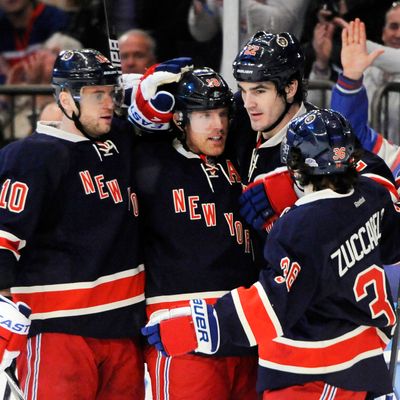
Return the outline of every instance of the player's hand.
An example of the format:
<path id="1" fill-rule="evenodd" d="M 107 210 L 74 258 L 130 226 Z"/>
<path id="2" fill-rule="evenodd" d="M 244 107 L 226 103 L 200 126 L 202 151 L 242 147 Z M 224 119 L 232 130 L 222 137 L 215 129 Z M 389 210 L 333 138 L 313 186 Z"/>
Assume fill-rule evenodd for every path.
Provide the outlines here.
<path id="1" fill-rule="evenodd" d="M 265 176 L 261 179 L 255 181 L 246 188 L 239 199 L 240 207 L 240 213 L 249 225 L 253 226 L 254 230 L 270 230 L 274 222 L 285 209 L 292 206 L 298 198 L 293 187 L 293 182 L 287 168 L 278 168 Z"/>
<path id="2" fill-rule="evenodd" d="M 343 68 L 343 73 L 345 77 L 355 80 L 362 78 L 363 73 L 373 62 L 377 57 L 383 53 L 383 50 L 378 49 L 369 54 L 368 53 L 366 43 L 366 33 L 365 24 L 357 18 L 353 21 L 351 21 L 347 28 L 342 29 L 342 40 L 341 61 Z"/>
<path id="3" fill-rule="evenodd" d="M 170 122 L 172 118 L 175 101 L 174 96 L 169 92 L 165 90 L 160 90 L 161 86 L 179 81 L 184 73 L 193 69 L 193 63 L 191 58 L 182 57 L 170 60 L 160 64 L 156 64 L 149 68 L 140 80 L 136 93 L 132 93 L 132 101 L 128 111 L 128 119 L 140 129 L 151 131 L 164 131 L 170 129 Z"/>
<path id="4" fill-rule="evenodd" d="M 147 337 L 149 344 L 154 345 L 164 356 L 173 356 L 182 355 L 193 351 L 208 354 L 213 354 L 219 349 L 219 333 L 218 320 L 215 312 L 212 306 L 206 304 L 204 300 L 200 299 L 190 300 L 190 306 L 167 310 L 161 310 L 152 314 L 148 323 L 142 330 L 142 334 Z"/>
<path id="5" fill-rule="evenodd" d="M 0 296 L 0 371 L 4 370 L 10 366 L 14 358 L 18 357 L 21 350 L 25 348 L 30 324 L 29 316 L 31 313 L 31 309 L 26 304 L 21 302 L 15 303 L 3 296 Z"/>

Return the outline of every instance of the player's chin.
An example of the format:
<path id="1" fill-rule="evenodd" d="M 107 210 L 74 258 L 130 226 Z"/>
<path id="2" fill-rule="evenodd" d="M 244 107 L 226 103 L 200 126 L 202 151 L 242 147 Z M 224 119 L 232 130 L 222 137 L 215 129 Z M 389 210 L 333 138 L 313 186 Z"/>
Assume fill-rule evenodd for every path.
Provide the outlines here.
<path id="1" fill-rule="evenodd" d="M 98 125 L 99 134 L 105 134 L 109 132 L 111 128 L 112 119 L 110 118 L 102 118 L 101 120 L 100 118 L 100 123 Z"/>
<path id="2" fill-rule="evenodd" d="M 215 157 L 219 156 L 224 152 L 225 146 L 225 141 L 218 143 L 214 143 L 208 146 L 207 153 L 208 156 L 212 156 Z"/>

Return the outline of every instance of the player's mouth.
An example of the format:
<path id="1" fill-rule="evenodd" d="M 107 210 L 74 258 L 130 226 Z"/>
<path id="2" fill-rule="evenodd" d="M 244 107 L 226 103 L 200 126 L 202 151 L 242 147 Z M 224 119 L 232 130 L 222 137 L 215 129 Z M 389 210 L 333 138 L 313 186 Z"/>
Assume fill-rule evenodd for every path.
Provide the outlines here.
<path id="1" fill-rule="evenodd" d="M 251 119 L 254 120 L 258 120 L 262 118 L 263 114 L 264 113 L 252 112 L 249 114 Z"/>
<path id="2" fill-rule="evenodd" d="M 221 135 L 214 135 L 214 136 L 207 138 L 210 140 L 214 142 L 219 142 L 223 140 L 223 136 Z"/>

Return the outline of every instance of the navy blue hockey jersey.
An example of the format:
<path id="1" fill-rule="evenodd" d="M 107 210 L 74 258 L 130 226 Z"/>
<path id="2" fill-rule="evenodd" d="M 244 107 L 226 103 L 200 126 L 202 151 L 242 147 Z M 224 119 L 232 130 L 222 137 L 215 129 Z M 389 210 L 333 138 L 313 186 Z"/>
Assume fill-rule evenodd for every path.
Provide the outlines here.
<path id="1" fill-rule="evenodd" d="M 133 181 L 131 158 L 133 136 L 114 126 L 104 142 L 95 143 L 85 138 L 62 131 L 53 126 L 38 123 L 37 132 L 23 140 L 12 143 L 0 151 L 0 288 L 11 287 L 12 299 L 24 301 L 32 308 L 32 320 L 31 335 L 41 332 L 60 332 L 100 338 L 130 337 L 138 333 L 144 322 L 144 267 L 139 253 L 138 238 L 138 206 Z"/>
<path id="2" fill-rule="evenodd" d="M 190 299 L 201 297 L 211 303 L 237 286 L 249 286 L 256 281 L 258 274 L 253 262 L 253 255 L 249 229 L 242 223 L 238 210 L 238 198 L 242 190 L 240 177 L 232 163 L 223 157 L 216 159 L 214 164 L 205 162 L 197 155 L 184 149 L 181 143 L 176 139 L 171 143 L 167 139 L 138 145 L 134 152 L 136 183 L 143 224 L 146 274 L 146 302 L 148 315 L 159 309 L 173 308 L 186 305 Z"/>
<path id="3" fill-rule="evenodd" d="M 392 391 L 389 375 L 383 356 L 383 351 L 390 338 L 396 319 L 388 286 L 382 265 L 400 260 L 400 238 L 399 209 L 393 204 L 387 191 L 376 183 L 362 176 L 354 191 L 346 195 L 340 195 L 328 189 L 310 194 L 298 200 L 294 206 L 276 222 L 267 240 L 264 253 L 267 263 L 257 282 L 250 289 L 240 288 L 223 297 L 216 304 L 222 339 L 243 345 L 259 345 L 259 361 L 258 390 L 281 388 L 312 381 L 323 381 L 332 385 L 354 391 L 367 391 L 379 395 Z"/>

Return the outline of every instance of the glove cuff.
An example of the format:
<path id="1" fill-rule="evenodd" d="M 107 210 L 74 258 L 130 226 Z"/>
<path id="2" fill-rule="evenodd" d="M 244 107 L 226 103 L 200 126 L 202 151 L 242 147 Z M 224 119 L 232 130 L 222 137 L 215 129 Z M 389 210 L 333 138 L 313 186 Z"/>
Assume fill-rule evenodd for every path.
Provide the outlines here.
<path id="1" fill-rule="evenodd" d="M 264 187 L 266 192 L 272 208 L 278 216 L 288 207 L 292 207 L 298 198 L 294 188 L 293 182 L 288 171 L 286 169 L 285 171 L 277 173 L 272 174 L 264 179 Z"/>
<path id="2" fill-rule="evenodd" d="M 154 131 L 166 131 L 170 129 L 170 122 L 155 122 L 146 117 L 140 110 L 137 105 L 135 100 L 131 105 L 128 110 L 128 120 L 140 129 Z"/>
<path id="3" fill-rule="evenodd" d="M 202 299 L 195 299 L 190 301 L 191 313 L 198 346 L 195 351 L 207 354 L 215 354 L 219 347 L 219 328 L 217 319 L 212 306 L 207 305 L 206 301 Z"/>

